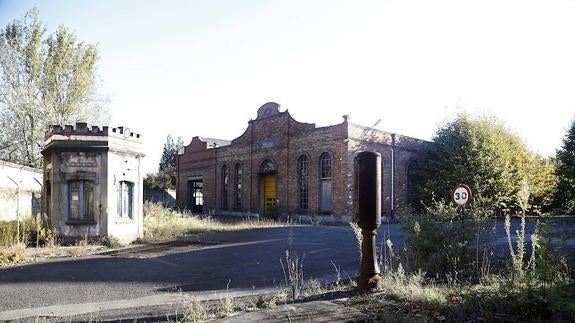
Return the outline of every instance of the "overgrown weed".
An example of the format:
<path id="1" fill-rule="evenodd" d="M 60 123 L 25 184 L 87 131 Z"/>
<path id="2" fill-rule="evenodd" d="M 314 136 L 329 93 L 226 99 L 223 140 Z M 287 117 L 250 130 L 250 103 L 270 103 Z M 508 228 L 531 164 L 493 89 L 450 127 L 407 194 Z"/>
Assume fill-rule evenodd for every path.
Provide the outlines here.
<path id="1" fill-rule="evenodd" d="M 208 216 L 207 217 L 199 216 L 183 213 L 163 207 L 162 205 L 157 203 L 144 202 L 144 237 L 143 241 L 154 241 L 175 238 L 188 234 L 208 232 L 214 232 L 235 231 L 280 226 L 284 224 L 270 220 L 248 220 L 244 219 L 238 220 L 218 220 Z"/>

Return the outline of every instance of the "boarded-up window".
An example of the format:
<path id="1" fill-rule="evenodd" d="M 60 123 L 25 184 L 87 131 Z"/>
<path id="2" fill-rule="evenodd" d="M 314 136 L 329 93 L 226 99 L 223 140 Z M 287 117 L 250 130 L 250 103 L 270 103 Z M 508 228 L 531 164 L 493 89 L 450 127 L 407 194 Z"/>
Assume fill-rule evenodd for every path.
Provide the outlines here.
<path id="1" fill-rule="evenodd" d="M 94 185 L 93 181 L 85 180 L 73 180 L 67 182 L 68 190 L 68 220 L 89 221 L 93 221 L 94 217 Z"/>

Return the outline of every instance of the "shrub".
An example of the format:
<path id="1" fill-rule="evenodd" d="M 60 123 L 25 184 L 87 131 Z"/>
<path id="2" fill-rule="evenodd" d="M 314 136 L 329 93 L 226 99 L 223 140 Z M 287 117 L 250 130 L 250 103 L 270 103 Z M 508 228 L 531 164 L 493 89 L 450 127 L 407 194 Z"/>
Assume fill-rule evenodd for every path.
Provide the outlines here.
<path id="1" fill-rule="evenodd" d="M 109 236 L 105 238 L 104 238 L 102 242 L 106 247 L 116 249 L 114 248 L 119 248 L 123 246 L 123 244 L 117 237 L 113 236 Z"/>
<path id="2" fill-rule="evenodd" d="M 467 276 L 473 273 L 474 255 L 472 245 L 473 239 L 479 247 L 479 240 L 482 228 L 481 224 L 490 212 L 483 209 L 470 207 L 463 211 L 457 209 L 441 201 L 436 202 L 431 206 L 426 208 L 422 215 L 406 214 L 401 215 L 401 224 L 407 236 L 406 243 L 406 249 L 402 256 L 405 267 L 411 272 L 423 270 L 433 275 L 442 275 L 447 274 L 453 278 L 459 278 L 462 274 Z"/>

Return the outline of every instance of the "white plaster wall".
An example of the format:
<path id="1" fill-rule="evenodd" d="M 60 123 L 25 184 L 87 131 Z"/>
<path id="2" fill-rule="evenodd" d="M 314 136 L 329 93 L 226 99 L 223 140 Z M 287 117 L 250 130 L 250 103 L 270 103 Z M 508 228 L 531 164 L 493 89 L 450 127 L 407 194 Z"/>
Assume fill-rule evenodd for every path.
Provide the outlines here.
<path id="1" fill-rule="evenodd" d="M 129 243 L 139 238 L 143 238 L 143 175 L 141 169 L 141 158 L 134 155 L 114 151 L 110 151 L 108 155 L 108 231 L 108 236 L 113 236 L 125 243 Z M 133 200 L 133 214 L 132 219 L 122 218 L 118 215 L 117 211 L 118 195 L 117 197 L 118 186 L 121 181 L 128 181 L 134 183 Z"/>
<path id="2" fill-rule="evenodd" d="M 0 221 L 7 221 L 16 220 L 19 215 L 21 219 L 41 211 L 40 203 L 42 187 L 40 183 L 42 183 L 42 171 L 27 167 L 5 162 L 0 162 Z M 21 190 L 18 192 L 18 185 Z"/>

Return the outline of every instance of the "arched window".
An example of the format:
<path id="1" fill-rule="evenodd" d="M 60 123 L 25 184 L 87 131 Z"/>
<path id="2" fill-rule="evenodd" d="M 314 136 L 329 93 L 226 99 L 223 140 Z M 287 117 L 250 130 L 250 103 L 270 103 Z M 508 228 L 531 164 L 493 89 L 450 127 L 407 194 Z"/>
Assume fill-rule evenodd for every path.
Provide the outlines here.
<path id="1" fill-rule="evenodd" d="M 262 174 L 268 174 L 275 173 L 276 169 L 274 164 L 271 160 L 267 159 L 265 160 L 264 160 L 260 166 L 259 173 Z"/>
<path id="2" fill-rule="evenodd" d="M 332 160 L 330 154 L 325 152 L 320 155 L 319 166 L 319 209 L 320 213 L 330 213 L 332 210 Z"/>
<path id="3" fill-rule="evenodd" d="M 236 163 L 234 172 L 235 182 L 234 207 L 236 209 L 241 209 L 242 191 L 242 170 L 241 165 L 240 163 Z"/>
<path id="4" fill-rule="evenodd" d="M 222 166 L 221 177 L 221 187 L 222 191 L 221 198 L 221 208 L 223 209 L 227 209 L 228 207 L 228 189 L 229 177 L 227 165 L 223 165 L 225 166 Z"/>
<path id="5" fill-rule="evenodd" d="M 306 155 L 301 155 L 298 159 L 297 167 L 298 171 L 298 201 L 299 209 L 303 210 L 307 210 L 309 206 L 309 192 L 308 188 L 309 186 L 309 161 Z"/>
<path id="6" fill-rule="evenodd" d="M 328 153 L 324 152 L 320 157 L 320 179 L 331 179 L 332 177 L 332 164 L 331 157 Z"/>
<path id="7" fill-rule="evenodd" d="M 406 201 L 410 207 L 417 208 L 418 204 L 416 188 L 416 174 L 418 166 L 417 161 L 410 161 L 406 167 Z"/>

